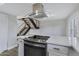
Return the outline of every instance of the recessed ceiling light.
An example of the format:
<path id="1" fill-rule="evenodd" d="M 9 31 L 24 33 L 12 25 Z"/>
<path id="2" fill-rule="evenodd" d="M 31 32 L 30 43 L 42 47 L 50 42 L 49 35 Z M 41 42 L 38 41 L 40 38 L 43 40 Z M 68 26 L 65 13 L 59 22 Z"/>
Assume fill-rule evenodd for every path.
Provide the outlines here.
<path id="1" fill-rule="evenodd" d="M 55 15 L 47 11 L 44 13 L 46 13 L 48 17 L 52 16 L 56 16 Z"/>

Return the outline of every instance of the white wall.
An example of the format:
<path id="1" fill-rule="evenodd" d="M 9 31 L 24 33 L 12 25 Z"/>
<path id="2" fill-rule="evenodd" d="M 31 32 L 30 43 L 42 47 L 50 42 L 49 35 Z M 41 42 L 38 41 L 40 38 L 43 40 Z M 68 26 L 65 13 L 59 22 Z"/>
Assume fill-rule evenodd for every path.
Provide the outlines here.
<path id="1" fill-rule="evenodd" d="M 15 16 L 11 15 L 8 15 L 8 48 L 12 48 L 12 47 L 16 46 L 17 38 L 16 39 L 17 35 L 17 24 L 16 20 L 17 20 Z"/>
<path id="2" fill-rule="evenodd" d="M 7 45 L 8 35 L 8 19 L 7 15 L 0 13 L 0 52 L 2 52 L 2 51 L 7 49 Z"/>
<path id="3" fill-rule="evenodd" d="M 45 20 L 41 19 L 43 20 L 38 19 L 40 20 L 40 29 L 34 29 L 30 30 L 30 33 L 29 31 L 28 35 L 32 34 L 43 35 L 56 36 L 65 36 L 66 34 L 66 20 L 65 19 L 63 20 L 64 19 L 57 20 L 53 20 L 53 17 L 49 18 L 48 18 Z"/>
<path id="4" fill-rule="evenodd" d="M 16 17 L 12 15 L 4 13 L 1 12 L 0 15 L 0 50 L 3 51 L 7 49 L 9 49 L 15 46 L 17 41 L 15 40 L 17 40 L 16 37 L 16 32 L 17 28 Z"/>

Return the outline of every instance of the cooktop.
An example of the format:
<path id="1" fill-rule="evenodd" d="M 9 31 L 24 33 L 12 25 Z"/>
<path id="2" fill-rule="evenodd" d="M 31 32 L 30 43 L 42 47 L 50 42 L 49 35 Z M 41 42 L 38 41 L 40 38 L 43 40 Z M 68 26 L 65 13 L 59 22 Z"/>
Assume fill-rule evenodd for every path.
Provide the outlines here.
<path id="1" fill-rule="evenodd" d="M 51 38 L 49 36 L 45 36 L 39 35 L 35 35 L 31 36 L 23 40 L 28 40 L 29 41 L 42 43 L 47 43 L 45 42 L 49 39 L 47 38 Z"/>

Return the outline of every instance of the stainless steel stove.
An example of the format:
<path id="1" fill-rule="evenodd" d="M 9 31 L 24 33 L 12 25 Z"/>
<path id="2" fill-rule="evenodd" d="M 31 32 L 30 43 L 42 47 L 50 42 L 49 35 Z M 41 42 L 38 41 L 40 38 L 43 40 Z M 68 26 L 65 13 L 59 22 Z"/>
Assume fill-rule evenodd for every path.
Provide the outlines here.
<path id="1" fill-rule="evenodd" d="M 26 38 L 25 40 L 24 38 L 24 56 L 46 56 L 47 50 L 47 45 L 46 41 L 49 37 L 50 36 L 46 36 L 34 35 L 34 36 Z"/>

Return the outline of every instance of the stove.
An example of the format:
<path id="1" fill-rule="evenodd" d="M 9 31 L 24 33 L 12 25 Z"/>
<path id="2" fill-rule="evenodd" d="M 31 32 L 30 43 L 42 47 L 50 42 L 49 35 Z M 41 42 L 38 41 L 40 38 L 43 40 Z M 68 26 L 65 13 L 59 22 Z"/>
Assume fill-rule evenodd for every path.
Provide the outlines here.
<path id="1" fill-rule="evenodd" d="M 29 37 L 25 39 L 24 40 L 24 56 L 46 56 L 47 50 L 47 45 L 46 41 L 48 40 L 49 36 L 45 36 L 36 35 Z"/>
<path id="2" fill-rule="evenodd" d="M 23 40 L 25 40 L 35 42 L 42 43 L 46 43 L 47 39 L 48 41 L 49 36 L 45 36 L 37 35 L 33 35 L 35 36 L 31 36 Z"/>

